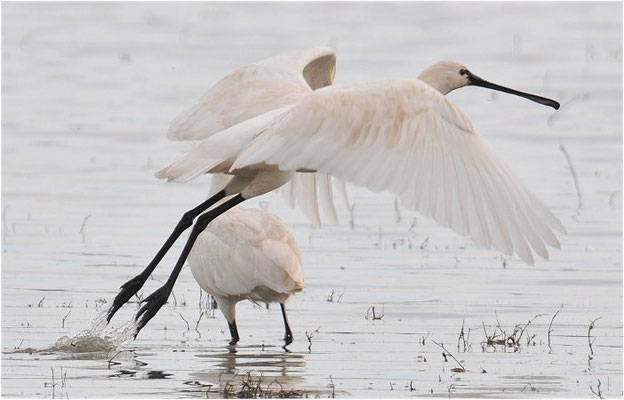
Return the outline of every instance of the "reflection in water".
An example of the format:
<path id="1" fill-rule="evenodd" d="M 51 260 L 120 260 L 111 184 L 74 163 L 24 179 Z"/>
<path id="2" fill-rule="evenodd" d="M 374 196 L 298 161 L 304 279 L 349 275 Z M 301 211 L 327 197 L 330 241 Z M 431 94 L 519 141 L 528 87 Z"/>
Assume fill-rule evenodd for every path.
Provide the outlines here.
<path id="1" fill-rule="evenodd" d="M 218 385 L 222 391 L 226 384 L 237 386 L 242 382 L 241 377 L 248 373 L 262 377 L 262 381 L 269 385 L 275 384 L 285 389 L 299 389 L 305 381 L 304 376 L 306 364 L 305 355 L 284 350 L 279 346 L 255 345 L 249 346 L 226 346 L 215 349 L 215 353 L 201 354 L 195 355 L 210 362 L 210 367 L 202 371 L 189 374 L 192 378 L 202 382 L 210 382 Z"/>
<path id="2" fill-rule="evenodd" d="M 124 378 L 147 379 L 168 379 L 175 374 L 169 373 L 162 370 L 148 370 L 144 369 L 148 364 L 139 360 L 137 354 L 133 351 L 119 351 L 109 362 L 109 368 L 113 365 L 119 365 L 124 364 L 124 366 L 108 376 L 110 378 Z M 124 354 L 123 358 L 118 356 Z M 130 363 L 135 365 L 126 365 Z"/>
<path id="3" fill-rule="evenodd" d="M 109 378 L 131 378 L 136 376 L 137 371 L 127 370 L 120 370 L 115 373 L 110 375 L 109 374 Z"/>
<path id="4" fill-rule="evenodd" d="M 148 379 L 165 379 L 174 374 L 166 373 L 164 371 L 154 370 L 150 370 L 152 371 L 148 371 L 145 377 Z"/>

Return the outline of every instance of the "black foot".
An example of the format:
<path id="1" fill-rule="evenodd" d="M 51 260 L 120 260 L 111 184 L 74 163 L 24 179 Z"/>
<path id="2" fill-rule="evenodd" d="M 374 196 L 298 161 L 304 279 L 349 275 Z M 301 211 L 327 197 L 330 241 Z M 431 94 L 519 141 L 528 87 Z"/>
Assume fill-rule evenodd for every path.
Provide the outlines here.
<path id="1" fill-rule="evenodd" d="M 136 315 L 135 320 L 140 320 L 137 326 L 135 334 L 135 338 L 143 327 L 151 320 L 167 301 L 171 293 L 171 288 L 165 285 L 154 292 L 142 301 L 146 305 L 143 305 Z"/>
<path id="2" fill-rule="evenodd" d="M 230 345 L 234 345 L 238 343 L 239 339 L 238 331 L 237 328 L 235 320 L 233 323 L 228 323 L 229 330 L 231 335 L 231 340 L 229 343 Z"/>
<path id="3" fill-rule="evenodd" d="M 120 291 L 115 298 L 111 307 L 108 312 L 107 319 L 107 323 L 109 322 L 116 312 L 134 296 L 141 288 L 144 284 L 146 280 L 142 275 L 138 275 L 125 283 L 120 287 Z"/>
<path id="4" fill-rule="evenodd" d="M 286 351 L 288 353 L 290 353 L 290 351 L 287 347 L 293 342 L 293 338 L 292 334 L 286 334 L 284 338 L 284 340 L 285 344 L 282 347 L 282 349 Z"/>

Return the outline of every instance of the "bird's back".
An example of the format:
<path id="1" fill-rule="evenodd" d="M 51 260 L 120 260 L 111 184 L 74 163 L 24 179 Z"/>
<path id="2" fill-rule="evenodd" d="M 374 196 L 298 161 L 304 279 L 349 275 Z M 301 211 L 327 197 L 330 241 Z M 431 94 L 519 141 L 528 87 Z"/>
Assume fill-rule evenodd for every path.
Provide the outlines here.
<path id="1" fill-rule="evenodd" d="M 237 207 L 218 217 L 199 236 L 189 256 L 189 262 L 193 275 L 202 288 L 209 293 L 223 297 L 231 297 L 250 298 L 257 301 L 278 301 L 268 298 L 257 298 L 270 295 L 285 295 L 302 290 L 303 284 L 302 258 L 296 241 L 281 220 L 273 214 L 257 209 L 249 209 Z"/>

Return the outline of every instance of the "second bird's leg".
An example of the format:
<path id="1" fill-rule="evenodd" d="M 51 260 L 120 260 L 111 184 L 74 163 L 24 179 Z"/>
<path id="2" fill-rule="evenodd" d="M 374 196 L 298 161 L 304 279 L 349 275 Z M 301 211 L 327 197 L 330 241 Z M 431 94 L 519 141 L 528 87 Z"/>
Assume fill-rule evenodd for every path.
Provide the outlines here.
<path id="1" fill-rule="evenodd" d="M 293 334 L 288 322 L 284 303 L 280 303 L 283 318 L 285 329 L 285 338 L 284 336 L 285 345 L 288 345 L 292 343 L 293 339 Z"/>
<path id="2" fill-rule="evenodd" d="M 198 236 L 208 225 L 214 219 L 229 209 L 246 200 L 240 193 L 232 198 L 215 208 L 208 211 L 199 217 L 194 226 L 176 264 L 170 276 L 165 284 L 142 301 L 145 303 L 138 312 L 135 318 L 138 322 L 135 337 L 146 324 L 160 309 L 165 304 L 171 293 L 174 284 Z"/>
<path id="3" fill-rule="evenodd" d="M 237 344 L 240 339 L 238 333 L 236 321 L 234 319 L 233 323 L 228 322 L 228 325 L 231 336 L 231 340 L 228 344 L 233 345 Z"/>
<path id="4" fill-rule="evenodd" d="M 133 296 L 139 291 L 159 263 L 180 235 L 193 224 L 194 219 L 226 196 L 226 192 L 222 190 L 196 207 L 186 212 L 180 220 L 172 233 L 147 267 L 138 275 L 122 285 L 119 292 L 113 301 L 113 304 L 108 312 L 107 319 L 108 323 L 116 312 Z"/>

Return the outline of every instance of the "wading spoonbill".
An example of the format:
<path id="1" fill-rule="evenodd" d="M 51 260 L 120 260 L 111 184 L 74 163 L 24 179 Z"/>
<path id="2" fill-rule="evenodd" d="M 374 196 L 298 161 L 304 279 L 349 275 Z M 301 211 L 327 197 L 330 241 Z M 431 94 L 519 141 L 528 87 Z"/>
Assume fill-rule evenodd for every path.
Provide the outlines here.
<path id="1" fill-rule="evenodd" d="M 294 338 L 286 316 L 285 302 L 290 295 L 303 289 L 303 281 L 302 258 L 296 241 L 281 220 L 273 214 L 257 209 L 250 209 L 237 207 L 224 213 L 214 220 L 197 238 L 188 257 L 190 268 L 195 279 L 202 289 L 213 296 L 227 321 L 231 337 L 230 345 L 236 344 L 239 340 L 235 310 L 236 303 L 246 299 L 255 302 L 280 303 L 285 330 L 284 342 L 287 346 Z"/>
<path id="2" fill-rule="evenodd" d="M 123 285 L 109 312 L 109 318 L 139 290 L 175 239 L 197 219 L 171 275 L 164 285 L 146 298 L 136 317 L 138 333 L 165 303 L 197 237 L 218 215 L 248 199 L 279 188 L 298 174 L 313 173 L 324 174 L 378 191 L 387 190 L 396 194 L 407 208 L 415 210 L 460 234 L 468 236 L 480 247 L 494 247 L 506 255 L 516 254 L 527 263 L 534 263 L 533 251 L 547 260 L 546 244 L 559 249 L 559 242 L 553 231 L 565 233 L 563 226 L 543 204 L 523 186 L 510 168 L 477 133 L 466 116 L 444 96 L 451 91 L 466 86 L 479 86 L 513 94 L 558 110 L 560 104 L 553 100 L 500 86 L 484 80 L 457 61 L 439 61 L 413 79 L 388 79 L 339 87 L 331 86 L 335 69 L 335 55 L 332 49 L 318 48 L 283 56 L 279 56 L 242 68 L 215 84 L 196 107 L 172 123 L 170 135 L 176 137 L 188 132 L 209 131 L 211 135 L 174 163 L 159 172 L 156 176 L 173 181 L 189 181 L 205 173 L 222 173 L 234 176 L 222 190 L 184 215 L 167 241 L 143 272 Z M 249 111 L 247 120 L 238 114 Z"/>

